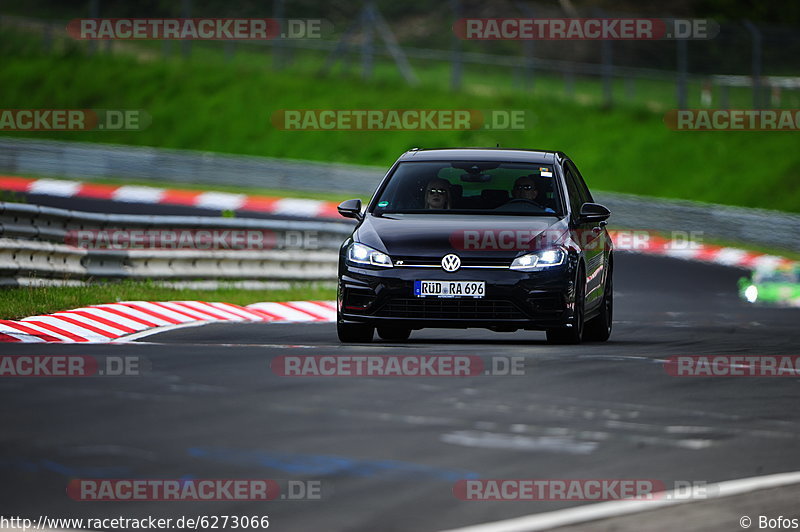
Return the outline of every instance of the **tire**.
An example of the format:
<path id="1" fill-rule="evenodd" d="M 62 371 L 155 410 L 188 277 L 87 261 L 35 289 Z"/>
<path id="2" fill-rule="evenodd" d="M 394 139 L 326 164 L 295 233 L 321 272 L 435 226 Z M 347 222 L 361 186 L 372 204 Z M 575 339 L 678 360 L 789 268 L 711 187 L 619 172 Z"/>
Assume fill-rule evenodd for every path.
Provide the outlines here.
<path id="1" fill-rule="evenodd" d="M 612 279 L 613 270 L 610 270 L 606 280 L 603 299 L 600 314 L 587 322 L 585 326 L 583 339 L 586 341 L 599 342 L 604 342 L 608 340 L 612 331 L 613 321 L 613 277 Z"/>
<path id="2" fill-rule="evenodd" d="M 369 325 L 337 322 L 337 332 L 340 342 L 345 343 L 368 343 L 372 341 L 374 331 L 374 327 Z"/>
<path id="3" fill-rule="evenodd" d="M 546 330 L 547 340 L 549 344 L 580 344 L 583 337 L 585 302 L 585 274 L 582 266 L 581 266 L 576 277 L 575 292 L 575 311 L 572 320 L 571 327 L 563 327 L 548 329 Z"/>
<path id="4" fill-rule="evenodd" d="M 410 337 L 411 329 L 407 328 L 392 326 L 379 326 L 377 329 L 377 333 L 380 338 L 387 341 L 398 342 L 407 340 Z"/>

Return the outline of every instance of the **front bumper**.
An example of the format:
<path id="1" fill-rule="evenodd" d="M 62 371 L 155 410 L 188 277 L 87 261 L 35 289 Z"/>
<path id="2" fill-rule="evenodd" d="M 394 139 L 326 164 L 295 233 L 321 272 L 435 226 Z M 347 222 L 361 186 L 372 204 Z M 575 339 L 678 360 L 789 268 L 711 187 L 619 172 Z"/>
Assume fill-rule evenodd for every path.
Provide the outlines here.
<path id="1" fill-rule="evenodd" d="M 528 329 L 539 330 L 565 325 L 571 318 L 573 310 L 574 272 L 569 264 L 535 272 L 521 272 L 500 268 L 485 268 L 464 269 L 451 273 L 445 272 L 439 268 L 395 268 L 380 270 L 355 267 L 342 262 L 340 266 L 338 288 L 338 318 L 340 322 L 367 323 L 378 326 L 390 324 L 414 329 L 427 328 L 488 328 L 500 330 Z M 470 281 L 485 281 L 486 291 L 484 298 L 455 298 L 415 297 L 413 288 L 415 280 Z"/>

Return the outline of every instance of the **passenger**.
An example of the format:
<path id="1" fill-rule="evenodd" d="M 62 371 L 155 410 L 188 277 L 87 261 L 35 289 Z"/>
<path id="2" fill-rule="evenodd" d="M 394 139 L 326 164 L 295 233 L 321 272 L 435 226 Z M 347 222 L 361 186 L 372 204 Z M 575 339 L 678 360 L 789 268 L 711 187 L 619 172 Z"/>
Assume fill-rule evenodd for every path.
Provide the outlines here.
<path id="1" fill-rule="evenodd" d="M 440 178 L 434 178 L 427 182 L 425 189 L 425 208 L 438 210 L 443 209 L 449 209 L 450 207 L 451 190 L 450 189 L 451 185 L 447 180 Z"/>

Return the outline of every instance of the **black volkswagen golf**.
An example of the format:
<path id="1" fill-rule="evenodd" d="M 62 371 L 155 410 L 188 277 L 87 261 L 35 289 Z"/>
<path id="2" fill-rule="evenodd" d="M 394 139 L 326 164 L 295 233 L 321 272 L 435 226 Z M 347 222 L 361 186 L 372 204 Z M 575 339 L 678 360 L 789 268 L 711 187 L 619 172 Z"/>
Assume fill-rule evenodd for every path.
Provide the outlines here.
<path id="1" fill-rule="evenodd" d="M 412 149 L 401 156 L 383 179 L 365 211 L 358 199 L 345 201 L 338 206 L 340 215 L 358 220 L 356 228 L 342 246 L 339 260 L 337 333 L 342 342 L 370 342 L 376 329 L 381 340 L 405 341 L 413 330 L 425 328 L 485 328 L 495 331 L 544 330 L 550 343 L 573 343 L 608 340 L 612 326 L 613 300 L 613 247 L 605 227 L 611 211 L 595 202 L 575 164 L 563 152 L 501 149 Z"/>

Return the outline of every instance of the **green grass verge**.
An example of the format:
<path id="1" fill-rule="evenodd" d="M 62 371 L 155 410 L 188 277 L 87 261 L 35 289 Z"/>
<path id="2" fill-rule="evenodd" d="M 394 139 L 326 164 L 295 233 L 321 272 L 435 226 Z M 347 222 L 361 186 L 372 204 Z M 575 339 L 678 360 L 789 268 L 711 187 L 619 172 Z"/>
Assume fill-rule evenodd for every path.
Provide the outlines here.
<path id="1" fill-rule="evenodd" d="M 247 290 L 232 288 L 223 288 L 216 290 L 179 289 L 166 287 L 150 281 L 124 281 L 120 282 L 81 286 L 51 287 L 24 287 L 0 289 L 0 318 L 5 319 L 14 319 L 72 309 L 88 305 L 134 300 L 159 301 L 184 300 L 193 300 L 230 303 L 242 305 L 266 301 L 318 300 L 333 300 L 337 297 L 335 288 L 313 283 L 299 283 L 287 289 L 265 290 Z"/>
<path id="2" fill-rule="evenodd" d="M 402 83 L 393 69 L 377 69 L 373 81 L 362 82 L 356 73 L 336 72 L 328 76 L 314 75 L 301 68 L 271 71 L 266 53 L 249 62 L 246 56 L 229 63 L 198 51 L 190 60 L 152 56 L 98 54 L 87 58 L 80 44 L 62 45 L 49 56 L 39 51 L 42 46 L 7 33 L 0 36 L 0 64 L 5 108 L 145 108 L 154 121 L 145 131 L 113 132 L 13 133 L 18 136 L 115 143 L 387 166 L 409 147 L 490 146 L 561 149 L 574 157 L 592 189 L 800 212 L 800 153 L 797 132 L 672 132 L 662 122 L 663 113 L 644 106 L 624 106 L 604 111 L 592 98 L 581 104 L 542 92 L 531 93 L 493 83 L 494 75 L 487 71 L 486 82 L 457 93 L 447 90 L 446 69 L 413 89 Z M 512 131 L 394 131 L 372 132 L 321 131 L 281 131 L 269 122 L 274 112 L 283 109 L 326 109 L 411 108 L 436 109 L 526 109 L 536 118 L 528 129 Z M 307 177 L 325 190 L 326 175 Z"/>

